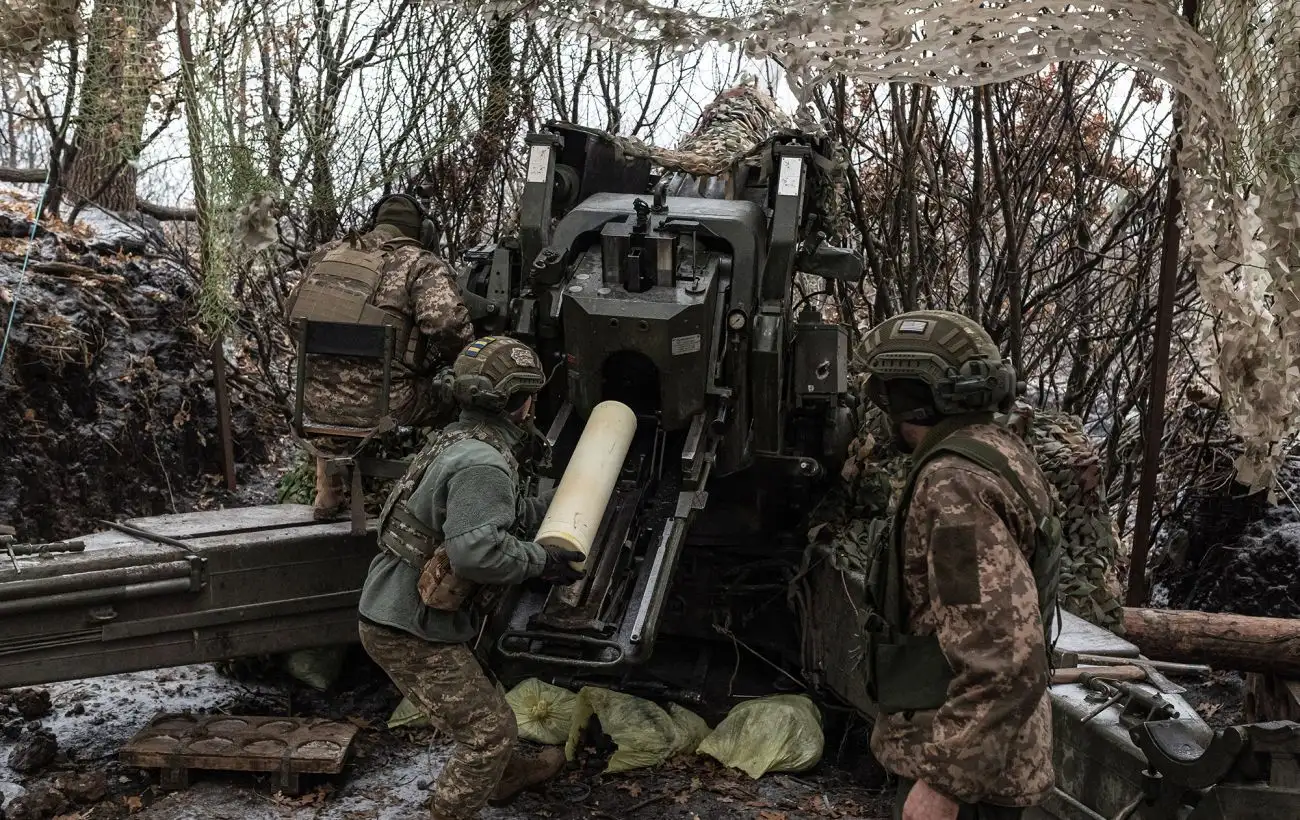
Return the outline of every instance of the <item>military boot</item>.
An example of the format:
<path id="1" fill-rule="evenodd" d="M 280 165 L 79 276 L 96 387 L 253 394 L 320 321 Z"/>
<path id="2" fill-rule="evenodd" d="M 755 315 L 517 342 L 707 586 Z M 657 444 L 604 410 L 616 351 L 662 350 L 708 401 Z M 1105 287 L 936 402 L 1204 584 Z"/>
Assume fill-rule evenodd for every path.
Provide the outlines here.
<path id="1" fill-rule="evenodd" d="M 549 780 L 558 774 L 563 768 L 566 762 L 564 751 L 557 747 L 536 747 L 518 743 L 495 790 L 487 803 L 494 807 L 504 805 L 512 801 L 520 792 Z"/>
<path id="2" fill-rule="evenodd" d="M 325 460 L 317 458 L 315 497 L 313 503 L 313 520 L 327 521 L 335 518 L 348 507 L 348 494 L 346 485 L 341 475 L 328 473 Z"/>

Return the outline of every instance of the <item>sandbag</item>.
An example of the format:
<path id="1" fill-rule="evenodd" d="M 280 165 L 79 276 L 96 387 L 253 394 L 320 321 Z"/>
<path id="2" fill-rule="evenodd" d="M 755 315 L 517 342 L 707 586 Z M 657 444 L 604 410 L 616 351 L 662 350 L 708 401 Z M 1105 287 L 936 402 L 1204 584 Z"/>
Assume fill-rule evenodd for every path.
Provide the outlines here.
<path id="1" fill-rule="evenodd" d="M 597 687 L 584 687 L 577 695 L 565 750 L 567 759 L 573 761 L 580 736 L 594 714 L 599 720 L 603 732 L 611 737 L 617 747 L 604 772 L 611 773 L 656 766 L 674 756 L 693 752 L 708 731 L 707 723 L 688 709 L 672 704 L 669 712 L 645 699 Z"/>
<path id="2" fill-rule="evenodd" d="M 429 721 L 426 715 L 404 696 L 386 723 L 389 729 L 401 727 L 421 728 L 429 726 Z"/>
<path id="3" fill-rule="evenodd" d="M 803 695 L 777 695 L 745 702 L 735 706 L 716 728 L 698 747 L 698 753 L 708 755 L 727 767 L 739 769 L 756 779 L 769 772 L 802 772 L 814 767 L 821 760 L 824 744 L 821 715 L 811 700 Z"/>
<path id="4" fill-rule="evenodd" d="M 509 691 L 505 697 L 515 715 L 520 738 L 543 744 L 558 745 L 567 741 L 577 695 L 566 689 L 546 683 L 533 677 L 522 682 Z"/>
<path id="5" fill-rule="evenodd" d="M 325 691 L 339 678 L 349 646 L 333 646 L 294 651 L 284 656 L 283 667 L 287 674 L 299 681 L 320 691 Z"/>

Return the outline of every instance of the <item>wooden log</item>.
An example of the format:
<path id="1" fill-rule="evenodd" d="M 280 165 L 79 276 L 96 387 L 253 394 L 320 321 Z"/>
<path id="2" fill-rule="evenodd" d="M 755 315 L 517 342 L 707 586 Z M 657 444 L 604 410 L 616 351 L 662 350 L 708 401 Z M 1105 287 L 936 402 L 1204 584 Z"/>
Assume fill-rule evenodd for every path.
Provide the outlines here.
<path id="1" fill-rule="evenodd" d="M 1263 618 L 1230 614 L 1125 607 L 1124 612 L 1125 638 L 1137 645 L 1144 655 L 1177 662 L 1207 664 L 1215 668 L 1252 672 L 1276 673 L 1288 677 L 1300 677 L 1300 619 Z"/>

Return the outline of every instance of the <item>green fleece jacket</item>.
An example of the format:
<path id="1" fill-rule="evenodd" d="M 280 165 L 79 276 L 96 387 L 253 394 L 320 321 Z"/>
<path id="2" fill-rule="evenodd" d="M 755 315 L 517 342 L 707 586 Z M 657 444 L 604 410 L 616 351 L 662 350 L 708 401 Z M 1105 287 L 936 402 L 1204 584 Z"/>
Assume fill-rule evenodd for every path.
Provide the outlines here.
<path id="1" fill-rule="evenodd" d="M 433 461 L 406 504 L 411 513 L 434 532 L 440 532 L 454 572 L 465 579 L 486 584 L 517 584 L 541 574 L 546 560 L 546 552 L 537 543 L 512 536 L 510 529 L 521 528 L 530 532 L 541 523 L 553 492 L 538 498 L 519 498 L 517 477 L 496 448 L 478 440 L 464 440 L 449 447 Z M 364 619 L 409 633 L 430 642 L 459 643 L 471 641 L 477 634 L 483 614 L 468 608 L 452 613 L 431 609 L 420 600 L 417 588 L 419 571 L 383 550 L 373 559 L 360 597 L 359 612 Z M 503 417 L 465 411 L 456 425 L 490 424 L 514 447 L 526 433 Z"/>

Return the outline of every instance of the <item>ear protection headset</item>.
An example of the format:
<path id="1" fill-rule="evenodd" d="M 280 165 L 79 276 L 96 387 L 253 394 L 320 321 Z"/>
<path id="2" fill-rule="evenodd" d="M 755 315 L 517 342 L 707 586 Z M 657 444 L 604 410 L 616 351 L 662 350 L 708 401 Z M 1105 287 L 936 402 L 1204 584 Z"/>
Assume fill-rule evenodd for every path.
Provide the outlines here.
<path id="1" fill-rule="evenodd" d="M 1009 411 L 1017 394 L 1018 385 L 1014 368 L 1007 362 L 994 364 L 984 359 L 972 359 L 963 363 L 960 368 L 949 370 L 948 379 L 939 386 L 940 400 L 965 409 L 979 410 L 996 408 L 1000 413 Z"/>
<path id="2" fill-rule="evenodd" d="M 393 193 L 379 199 L 372 208 L 370 214 L 370 226 L 372 230 L 378 223 L 378 215 L 381 208 L 387 201 L 394 199 L 403 199 L 413 205 L 421 221 L 420 236 L 420 245 L 427 250 L 435 250 L 439 237 L 439 230 L 436 224 L 428 215 L 426 209 L 419 199 L 408 193 Z"/>

